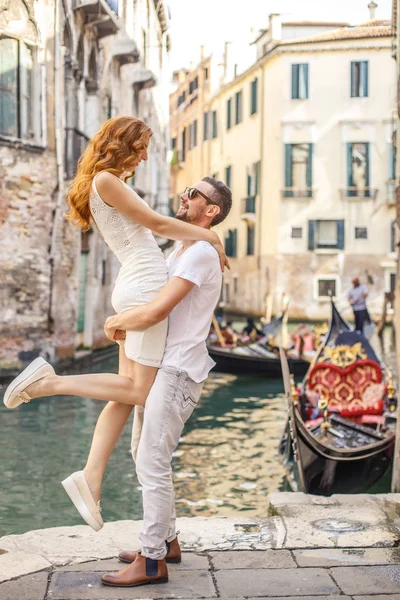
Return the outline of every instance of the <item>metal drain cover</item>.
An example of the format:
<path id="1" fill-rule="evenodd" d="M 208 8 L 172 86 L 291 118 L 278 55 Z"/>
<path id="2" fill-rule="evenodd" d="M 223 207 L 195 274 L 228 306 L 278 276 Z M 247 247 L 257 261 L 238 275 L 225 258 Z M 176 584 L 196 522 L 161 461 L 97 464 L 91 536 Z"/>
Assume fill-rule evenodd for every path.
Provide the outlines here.
<path id="1" fill-rule="evenodd" d="M 364 530 L 366 527 L 364 523 L 357 521 L 353 520 L 337 519 L 333 518 L 323 519 L 311 522 L 311 526 L 323 531 L 335 533 L 347 533 Z"/>

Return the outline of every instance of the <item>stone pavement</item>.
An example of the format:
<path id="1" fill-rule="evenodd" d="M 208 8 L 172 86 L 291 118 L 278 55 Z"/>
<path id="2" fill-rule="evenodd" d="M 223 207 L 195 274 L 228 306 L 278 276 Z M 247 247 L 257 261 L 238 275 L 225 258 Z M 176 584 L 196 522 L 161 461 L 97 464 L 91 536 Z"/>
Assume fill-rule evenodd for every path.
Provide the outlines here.
<path id="1" fill-rule="evenodd" d="M 100 584 L 101 573 L 122 567 L 115 556 L 122 549 L 137 547 L 140 522 L 124 521 L 109 523 L 98 534 L 85 526 L 55 528 L 0 538 L 0 600 L 122 600 L 129 599 L 204 598 L 239 599 L 264 598 L 353 600 L 381 599 L 400 600 L 400 495 L 312 497 L 301 494 L 270 494 L 269 510 L 264 517 L 179 518 L 180 538 L 184 553 L 181 565 L 169 565 L 170 580 L 167 584 L 128 588 L 111 588 Z"/>

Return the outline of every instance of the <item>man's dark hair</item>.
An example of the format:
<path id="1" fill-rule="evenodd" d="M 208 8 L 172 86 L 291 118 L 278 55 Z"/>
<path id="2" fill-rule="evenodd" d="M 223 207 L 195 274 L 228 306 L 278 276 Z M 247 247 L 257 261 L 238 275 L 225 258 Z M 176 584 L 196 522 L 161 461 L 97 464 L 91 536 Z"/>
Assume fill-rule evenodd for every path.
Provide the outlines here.
<path id="1" fill-rule="evenodd" d="M 224 183 L 212 177 L 207 176 L 201 180 L 210 184 L 214 189 L 211 198 L 220 208 L 220 212 L 216 215 L 211 223 L 211 226 L 215 226 L 225 220 L 231 209 L 232 203 L 232 193 L 229 187 Z"/>

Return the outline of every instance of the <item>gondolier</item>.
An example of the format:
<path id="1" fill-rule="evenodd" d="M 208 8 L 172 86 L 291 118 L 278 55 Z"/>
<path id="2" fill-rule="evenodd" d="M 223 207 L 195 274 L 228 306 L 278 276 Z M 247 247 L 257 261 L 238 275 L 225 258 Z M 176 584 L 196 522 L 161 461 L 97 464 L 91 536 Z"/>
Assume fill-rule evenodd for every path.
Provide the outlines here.
<path id="1" fill-rule="evenodd" d="M 349 290 L 348 297 L 349 302 L 352 307 L 355 321 L 355 330 L 363 333 L 364 326 L 366 323 L 370 323 L 370 318 L 366 304 L 366 299 L 368 295 L 368 290 L 367 286 L 361 284 L 358 277 L 354 277 L 352 281 L 353 287 Z"/>

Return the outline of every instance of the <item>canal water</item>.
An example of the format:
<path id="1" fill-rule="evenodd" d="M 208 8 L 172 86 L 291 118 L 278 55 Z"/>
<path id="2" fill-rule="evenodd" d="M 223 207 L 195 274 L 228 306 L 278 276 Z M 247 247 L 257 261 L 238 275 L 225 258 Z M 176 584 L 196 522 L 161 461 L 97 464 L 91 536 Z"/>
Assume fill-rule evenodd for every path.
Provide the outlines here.
<path id="1" fill-rule="evenodd" d="M 279 441 L 283 431 L 286 417 L 285 401 L 281 382 L 214 373 L 207 382 L 200 403 L 188 423 L 173 459 L 173 466 L 178 516 L 201 516 L 224 515 L 240 512 L 262 515 L 266 513 L 266 496 L 283 485 L 283 471 L 278 453 Z M 55 397 L 33 401 L 13 411 L 5 409 L 2 402 L 0 408 L 0 460 L 2 479 L 0 489 L 0 536 L 48 527 L 83 523 L 60 484 L 71 472 L 83 469 L 95 424 L 104 403 L 85 398 Z M 102 514 L 105 521 L 142 518 L 141 492 L 130 453 L 130 420 L 111 458 L 104 482 L 102 498 Z M 117 363 L 115 358 L 97 365 L 96 371 L 116 372 Z"/>

